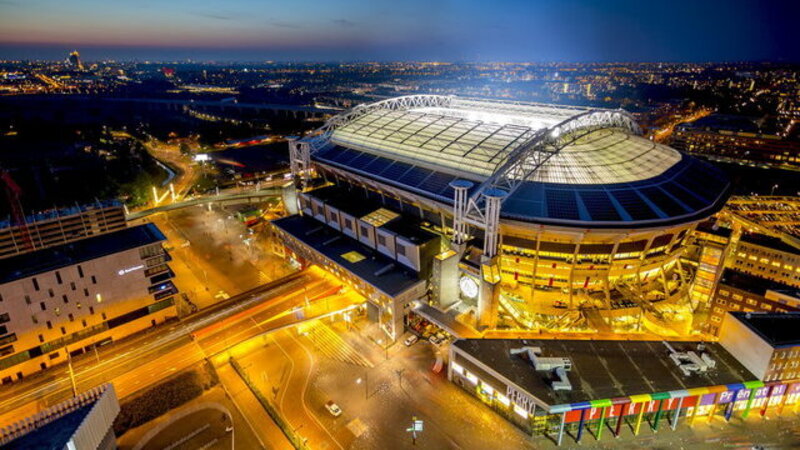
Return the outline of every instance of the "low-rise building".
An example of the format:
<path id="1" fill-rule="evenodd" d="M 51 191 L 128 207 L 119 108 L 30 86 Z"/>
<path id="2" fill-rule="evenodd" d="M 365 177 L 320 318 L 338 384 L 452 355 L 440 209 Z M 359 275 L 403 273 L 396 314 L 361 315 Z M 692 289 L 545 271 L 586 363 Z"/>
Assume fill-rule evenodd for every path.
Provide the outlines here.
<path id="1" fill-rule="evenodd" d="M 751 233 L 742 235 L 732 257 L 732 261 L 729 266 L 739 271 L 755 275 L 770 280 L 793 286 L 800 287 L 800 249 L 793 246 L 776 237 L 760 234 Z"/>
<path id="2" fill-rule="evenodd" d="M 729 311 L 734 312 L 769 312 L 782 313 L 800 311 L 800 289 L 756 276 L 731 269 L 725 269 L 715 290 L 708 319 L 708 332 L 713 335 L 718 335 Z"/>
<path id="3" fill-rule="evenodd" d="M 735 416 L 744 418 L 756 412 L 763 416 L 770 412 L 781 413 L 785 405 L 793 405 L 800 401 L 800 379 L 761 381 L 725 347 L 717 343 L 686 342 L 556 340 L 468 339 L 454 342 L 450 348 L 448 378 L 513 423 L 534 436 L 547 436 L 560 445 L 566 435 L 580 442 L 589 432 L 600 441 L 604 433 L 617 436 L 630 430 L 636 436 L 644 426 L 656 431 L 674 429 L 680 424 L 716 420 L 728 421 Z"/>
<path id="4" fill-rule="evenodd" d="M 720 334 L 720 344 L 733 355 L 758 378 L 764 381 L 789 380 L 800 378 L 800 334 L 797 329 L 800 325 L 800 312 L 784 313 L 757 313 L 731 312 L 723 324 Z"/>
<path id="5" fill-rule="evenodd" d="M 170 258 L 161 245 L 166 239 L 154 224 L 145 224 L 0 260 L 0 379 L 6 383 L 67 360 L 67 352 L 75 355 L 165 321 L 176 314 L 173 295 L 178 292 L 171 280 L 173 274 L 167 263 Z"/>
<path id="6" fill-rule="evenodd" d="M 774 132 L 760 129 L 755 120 L 747 117 L 714 114 L 689 123 L 680 124 L 675 129 L 672 139 L 672 145 L 676 148 L 690 153 L 703 155 L 713 159 L 735 162 L 748 162 L 775 166 L 796 167 L 800 166 L 800 142 L 785 138 Z"/>

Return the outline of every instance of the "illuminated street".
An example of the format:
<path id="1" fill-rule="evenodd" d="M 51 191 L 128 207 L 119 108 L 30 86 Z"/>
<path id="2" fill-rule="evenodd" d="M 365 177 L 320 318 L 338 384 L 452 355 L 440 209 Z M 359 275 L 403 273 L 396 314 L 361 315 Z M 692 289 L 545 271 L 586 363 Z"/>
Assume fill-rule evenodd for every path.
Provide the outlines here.
<path id="1" fill-rule="evenodd" d="M 203 0 L 190 2 L 0 1 L 0 450 L 320 450 L 715 449 L 768 450 L 800 447 L 800 48 L 796 43 L 800 2 L 673 2 L 431 1 L 268 2 Z"/>

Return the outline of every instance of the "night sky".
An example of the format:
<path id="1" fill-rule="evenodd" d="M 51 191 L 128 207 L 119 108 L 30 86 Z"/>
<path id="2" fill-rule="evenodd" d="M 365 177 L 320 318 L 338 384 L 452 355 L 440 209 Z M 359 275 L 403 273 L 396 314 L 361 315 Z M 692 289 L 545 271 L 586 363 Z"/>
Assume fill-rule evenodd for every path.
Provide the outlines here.
<path id="1" fill-rule="evenodd" d="M 268 60 L 312 61 L 406 60 L 572 62 L 601 61 L 800 61 L 800 0 L 782 1 L 624 0 L 620 1 L 582 0 L 525 1 L 499 0 L 288 0 L 284 1 L 264 0 L 0 0 L 0 58 L 62 59 L 68 50 L 79 49 L 86 60 L 109 58 L 125 59 Z"/>

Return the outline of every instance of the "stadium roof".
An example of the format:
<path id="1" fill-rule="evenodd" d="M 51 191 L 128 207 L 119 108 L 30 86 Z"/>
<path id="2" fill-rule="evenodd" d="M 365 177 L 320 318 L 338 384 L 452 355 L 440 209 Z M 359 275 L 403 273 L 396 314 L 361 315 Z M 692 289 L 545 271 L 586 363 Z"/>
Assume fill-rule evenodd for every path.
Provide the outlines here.
<path id="1" fill-rule="evenodd" d="M 510 191 L 503 204 L 501 215 L 508 219 L 569 225 L 621 227 L 659 225 L 669 222 L 682 222 L 710 215 L 724 203 L 729 187 L 727 179 L 719 170 L 670 148 L 641 137 L 639 126 L 622 110 L 599 110 L 551 105 L 463 99 L 455 97 L 427 96 L 408 96 L 358 107 L 331 120 L 316 136 L 306 139 L 312 146 L 312 158 L 318 162 L 362 175 L 443 202 L 452 203 L 453 191 L 447 184 L 456 179 L 467 179 L 476 183 L 470 195 L 477 198 L 483 190 L 494 187 Z"/>

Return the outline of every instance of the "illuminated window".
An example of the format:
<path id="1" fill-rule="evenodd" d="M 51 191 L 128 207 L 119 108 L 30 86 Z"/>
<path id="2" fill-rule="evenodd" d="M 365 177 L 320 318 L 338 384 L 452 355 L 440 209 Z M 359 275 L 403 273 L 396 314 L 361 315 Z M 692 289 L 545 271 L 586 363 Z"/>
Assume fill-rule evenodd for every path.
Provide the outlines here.
<path id="1" fill-rule="evenodd" d="M 464 370 L 463 367 L 458 364 L 454 362 L 451 362 L 451 367 L 454 372 L 461 374 L 463 374 Z"/>
<path id="2" fill-rule="evenodd" d="M 96 301 L 99 303 L 103 302 L 102 301 L 102 297 L 100 293 L 97 293 L 96 296 Z"/>
<path id="3" fill-rule="evenodd" d="M 468 381 L 469 381 L 476 386 L 479 380 L 474 374 L 465 371 L 465 375 Z"/>
<path id="4" fill-rule="evenodd" d="M 341 255 L 343 259 L 344 259 L 351 263 L 356 263 L 366 259 L 366 257 L 358 252 L 356 251 L 352 251 Z"/>
<path id="5" fill-rule="evenodd" d="M 495 396 L 496 400 L 500 403 L 507 407 L 510 405 L 510 400 L 505 396 L 499 393 L 496 393 Z"/>

